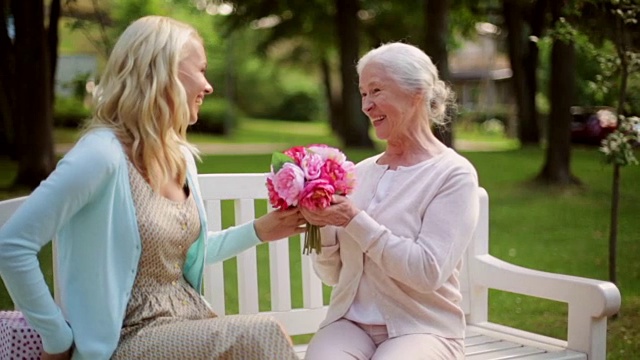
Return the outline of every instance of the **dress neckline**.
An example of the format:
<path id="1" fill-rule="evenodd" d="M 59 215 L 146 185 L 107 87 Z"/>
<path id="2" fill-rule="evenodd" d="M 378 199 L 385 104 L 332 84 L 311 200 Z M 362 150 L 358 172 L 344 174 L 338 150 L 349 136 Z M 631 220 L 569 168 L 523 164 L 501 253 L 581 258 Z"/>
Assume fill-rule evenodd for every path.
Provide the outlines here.
<path id="1" fill-rule="evenodd" d="M 180 206 L 185 204 L 189 201 L 192 196 L 192 192 L 188 184 L 188 180 L 183 186 L 183 192 L 185 188 L 189 191 L 185 199 L 179 201 L 170 199 L 166 197 L 155 191 L 143 176 L 127 156 L 127 161 L 129 168 L 129 172 L 133 172 L 134 176 L 138 177 L 138 180 L 142 182 L 147 190 L 152 194 L 160 198 L 169 203 Z"/>

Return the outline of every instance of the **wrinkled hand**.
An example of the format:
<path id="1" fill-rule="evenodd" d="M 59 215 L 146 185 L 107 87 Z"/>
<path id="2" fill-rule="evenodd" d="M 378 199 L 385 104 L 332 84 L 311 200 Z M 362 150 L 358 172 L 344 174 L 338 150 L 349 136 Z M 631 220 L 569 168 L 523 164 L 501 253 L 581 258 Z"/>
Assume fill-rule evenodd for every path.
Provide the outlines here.
<path id="1" fill-rule="evenodd" d="M 62 353 L 54 354 L 50 354 L 43 351 L 41 355 L 41 360 L 70 360 L 72 355 L 72 348 L 69 349 Z"/>
<path id="2" fill-rule="evenodd" d="M 254 227 L 257 234 L 261 241 L 272 241 L 285 238 L 295 234 L 299 234 L 305 231 L 305 227 L 306 221 L 297 208 L 286 210 L 278 210 L 267 213 L 254 221 Z"/>
<path id="3" fill-rule="evenodd" d="M 324 209 L 312 210 L 302 208 L 300 211 L 306 220 L 311 224 L 321 226 L 331 225 L 335 226 L 344 227 L 361 211 L 346 197 L 338 195 L 334 195 L 332 205 Z"/>

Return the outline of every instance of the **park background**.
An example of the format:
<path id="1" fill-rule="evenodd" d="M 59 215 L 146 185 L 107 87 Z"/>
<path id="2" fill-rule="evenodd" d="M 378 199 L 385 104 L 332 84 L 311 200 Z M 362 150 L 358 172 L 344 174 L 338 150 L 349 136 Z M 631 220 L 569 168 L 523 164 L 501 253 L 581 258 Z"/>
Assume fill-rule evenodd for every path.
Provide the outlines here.
<path id="1" fill-rule="evenodd" d="M 235 1 L 195 0 L 81 0 L 1 1 L 0 120 L 0 199 L 25 195 L 45 177 L 79 136 L 78 127 L 90 114 L 91 93 L 117 36 L 133 19 L 149 14 L 168 15 L 196 26 L 204 38 L 209 64 L 207 76 L 216 91 L 203 104 L 198 122 L 188 136 L 204 153 L 199 172 L 267 172 L 271 153 L 295 145 L 325 143 L 342 148 L 354 162 L 383 150 L 361 112 L 354 62 L 370 48 L 389 41 L 405 41 L 421 47 L 433 58 L 442 76 L 458 94 L 457 108 L 450 111 L 453 125 L 438 131 L 441 138 L 473 163 L 490 197 L 490 252 L 497 257 L 519 265 L 547 271 L 615 281 L 623 294 L 620 314 L 609 321 L 608 359 L 629 359 L 640 355 L 640 240 L 639 166 L 610 165 L 598 147 L 607 130 L 603 127 L 586 137 L 578 131 L 585 120 L 598 120 L 599 109 L 628 116 L 640 114 L 638 1 L 626 0 L 445 0 L 386 1 L 382 0 Z M 561 338 L 566 334 L 566 305 L 492 290 L 490 297 L 490 320 Z M 43 250 L 40 263 L 50 281 L 50 247 Z M 0 282 L 0 309 L 12 309 L 12 302 Z"/>

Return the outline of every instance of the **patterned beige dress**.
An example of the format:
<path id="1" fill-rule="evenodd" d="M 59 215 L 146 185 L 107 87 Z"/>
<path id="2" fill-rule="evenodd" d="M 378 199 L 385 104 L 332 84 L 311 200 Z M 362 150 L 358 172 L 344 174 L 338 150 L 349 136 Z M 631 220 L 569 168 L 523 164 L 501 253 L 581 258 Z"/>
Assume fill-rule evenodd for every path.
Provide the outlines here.
<path id="1" fill-rule="evenodd" d="M 256 315 L 237 315 L 218 318 L 192 286 L 183 278 L 182 269 L 187 250 L 199 235 L 200 223 L 194 197 L 190 195 L 184 202 L 174 202 L 154 192 L 133 165 L 129 161 L 129 175 L 143 249 L 130 299 L 127 308 L 119 344 L 111 359 L 257 359 L 297 359 L 288 339 L 274 319 Z"/>

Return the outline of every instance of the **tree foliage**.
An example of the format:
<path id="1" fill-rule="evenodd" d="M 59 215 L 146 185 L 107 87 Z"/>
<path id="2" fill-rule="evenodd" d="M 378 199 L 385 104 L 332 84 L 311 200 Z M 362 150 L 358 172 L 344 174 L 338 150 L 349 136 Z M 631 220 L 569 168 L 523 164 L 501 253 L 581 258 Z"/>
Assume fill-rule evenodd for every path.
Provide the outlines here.
<path id="1" fill-rule="evenodd" d="M 452 0 L 438 7 L 436 1 L 415 0 L 403 1 L 375 0 L 357 1 L 317 0 L 307 1 L 249 0 L 245 1 L 232 1 L 235 11 L 228 16 L 226 21 L 229 33 L 247 27 L 259 28 L 267 34 L 259 47 L 263 53 L 283 42 L 296 45 L 287 47 L 291 51 L 282 58 L 296 61 L 306 55 L 298 65 L 311 66 L 320 71 L 325 91 L 326 102 L 329 106 L 330 121 L 332 128 L 343 140 L 346 145 L 357 146 L 372 146 L 368 134 L 368 123 L 361 113 L 357 93 L 357 77 L 355 73 L 355 63 L 363 52 L 382 43 L 393 41 L 405 41 L 425 48 L 435 43 L 430 40 L 443 40 L 426 52 L 436 59 L 436 64 L 446 79 L 449 69 L 446 63 L 447 49 L 452 46 L 453 41 L 449 33 L 457 32 L 462 33 L 468 32 L 476 16 L 467 7 L 475 2 L 466 0 Z M 451 7 L 456 13 L 456 21 L 451 23 L 445 21 Z M 429 3 L 440 11 L 433 13 L 426 11 Z M 425 19 L 425 14 L 432 16 L 431 20 Z M 438 24 L 442 17 L 444 26 Z"/>
<path id="2" fill-rule="evenodd" d="M 619 81 L 617 105 L 618 119 L 618 125 L 616 130 L 603 140 L 601 150 L 605 155 L 606 161 L 613 164 L 612 198 L 609 240 L 609 278 L 613 283 L 617 283 L 617 245 L 621 167 L 630 164 L 638 164 L 632 148 L 640 139 L 640 124 L 637 116 L 627 116 L 629 111 L 627 92 L 629 81 L 632 74 L 637 74 L 640 67 L 640 39 L 639 28 L 640 2 L 636 0 L 607 0 L 595 1 L 587 1 L 588 6 L 600 11 L 593 18 L 593 22 L 586 27 L 587 31 L 593 32 L 596 26 L 607 24 L 607 30 L 603 32 L 603 38 L 614 44 L 617 57 L 606 59 L 601 62 L 603 69 L 610 70 L 606 75 L 615 74 Z M 611 78 L 606 76 L 602 79 Z"/>

